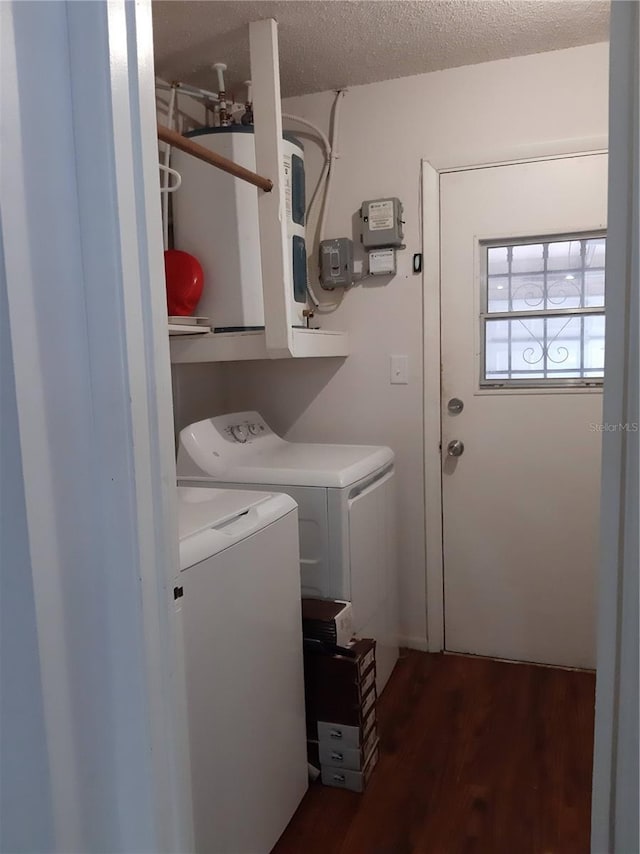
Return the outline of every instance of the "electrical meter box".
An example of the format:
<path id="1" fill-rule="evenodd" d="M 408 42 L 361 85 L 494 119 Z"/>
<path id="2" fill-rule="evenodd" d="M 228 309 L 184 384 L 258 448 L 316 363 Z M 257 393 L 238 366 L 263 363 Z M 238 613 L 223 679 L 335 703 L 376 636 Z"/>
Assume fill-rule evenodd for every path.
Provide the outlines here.
<path id="1" fill-rule="evenodd" d="M 320 280 L 323 288 L 328 289 L 339 287 L 349 287 L 353 282 L 353 242 L 348 238 L 339 238 L 320 241 Z"/>
<path id="2" fill-rule="evenodd" d="M 403 230 L 403 205 L 397 197 L 364 201 L 360 213 L 362 221 L 362 245 L 367 249 L 373 248 L 402 247 L 404 235 Z"/>
<path id="3" fill-rule="evenodd" d="M 396 275 L 397 270 L 396 265 L 396 251 L 393 247 L 381 249 L 372 250 L 368 253 L 369 265 L 369 275 Z"/>

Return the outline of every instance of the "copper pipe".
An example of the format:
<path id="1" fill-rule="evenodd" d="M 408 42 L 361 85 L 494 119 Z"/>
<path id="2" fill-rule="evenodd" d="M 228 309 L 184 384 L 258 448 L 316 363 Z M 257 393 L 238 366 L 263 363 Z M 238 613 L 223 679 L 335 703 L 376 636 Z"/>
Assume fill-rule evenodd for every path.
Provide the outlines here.
<path id="1" fill-rule="evenodd" d="M 255 173 L 220 155 L 209 150 L 177 132 L 159 124 L 157 128 L 158 139 L 232 175 L 253 185 L 267 192 L 271 191 L 274 183 L 269 179 Z"/>

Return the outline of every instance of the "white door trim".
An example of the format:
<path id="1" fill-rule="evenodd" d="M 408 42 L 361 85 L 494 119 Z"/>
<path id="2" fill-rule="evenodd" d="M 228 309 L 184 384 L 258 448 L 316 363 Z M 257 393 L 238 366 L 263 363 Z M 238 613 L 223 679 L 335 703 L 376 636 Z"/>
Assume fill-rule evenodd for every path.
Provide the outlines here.
<path id="1" fill-rule="evenodd" d="M 422 159 L 422 208 L 424 275 L 423 284 L 423 351 L 424 461 L 425 469 L 424 476 L 427 634 L 428 651 L 437 652 L 444 650 L 444 634 L 442 480 L 440 445 L 441 439 L 441 371 L 440 270 L 440 173 L 427 160 Z"/>
<path id="2" fill-rule="evenodd" d="M 592 137 L 573 138 L 534 143 L 515 147 L 511 146 L 503 150 L 497 149 L 475 151 L 463 159 L 452 160 L 448 157 L 424 159 L 438 173 L 462 171 L 546 160 L 563 158 L 569 156 L 582 156 L 599 153 L 606 153 L 608 146 L 608 135 L 597 135 Z"/>
<path id="3" fill-rule="evenodd" d="M 150 1 L 110 0 L 104 3 L 1 3 L 3 68 L 2 179 L 2 241 L 5 253 L 0 285 L 6 286 L 12 360 L 15 383 L 27 531 L 35 611 L 48 772 L 45 784 L 52 804 L 54 851 L 120 850 L 189 851 L 192 845 L 187 736 L 172 589 L 178 570 L 175 474 L 158 177 Z"/>
<path id="4" fill-rule="evenodd" d="M 637 432 L 616 430 L 603 432 L 601 512 L 601 542 L 594 762 L 592 796 L 591 851 L 595 854 L 606 851 L 618 854 L 638 850 L 639 757 L 638 752 L 639 700 L 639 603 L 638 482 L 640 466 Z M 609 209 L 608 214 L 606 362 L 607 375 L 603 403 L 603 424 L 619 424 L 639 422 L 639 362 L 640 196 L 640 97 L 640 8 L 638 3 L 612 3 L 611 19 L 610 110 Z"/>
<path id="5" fill-rule="evenodd" d="M 427 647 L 431 653 L 444 650 L 444 562 L 442 532 L 443 521 L 442 515 L 441 430 L 441 377 L 440 256 L 440 175 L 448 173 L 606 153 L 606 140 L 601 137 L 591 139 L 565 140 L 558 144 L 555 154 L 547 143 L 512 152 L 512 156 L 496 154 L 496 159 L 479 158 L 464 165 L 422 159 L 421 191 L 422 200 L 423 290 L 423 390 L 425 531 Z"/>

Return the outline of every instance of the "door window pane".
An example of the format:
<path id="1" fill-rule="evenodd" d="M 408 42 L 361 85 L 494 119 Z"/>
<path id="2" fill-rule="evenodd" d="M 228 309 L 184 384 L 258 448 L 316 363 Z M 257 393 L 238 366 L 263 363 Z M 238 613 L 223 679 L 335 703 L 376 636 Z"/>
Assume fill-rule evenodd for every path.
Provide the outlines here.
<path id="1" fill-rule="evenodd" d="M 484 348 L 484 373 L 481 379 L 486 383 L 540 380 L 540 386 L 551 381 L 602 379 L 604 369 L 604 315 L 606 236 L 568 237 L 527 243 L 486 246 L 486 268 L 484 306 L 481 319 Z"/>
<path id="2" fill-rule="evenodd" d="M 562 315 L 556 316 L 519 318 L 495 320 L 489 318 L 485 319 L 485 342 L 486 346 L 485 379 L 551 379 L 602 378 L 604 373 L 604 315 Z"/>
<path id="3" fill-rule="evenodd" d="M 551 310 L 555 308 L 573 308 L 604 306 L 604 273 L 606 238 L 598 237 L 522 245 L 492 246 L 487 248 L 487 293 L 486 310 L 490 313 L 510 311 Z"/>

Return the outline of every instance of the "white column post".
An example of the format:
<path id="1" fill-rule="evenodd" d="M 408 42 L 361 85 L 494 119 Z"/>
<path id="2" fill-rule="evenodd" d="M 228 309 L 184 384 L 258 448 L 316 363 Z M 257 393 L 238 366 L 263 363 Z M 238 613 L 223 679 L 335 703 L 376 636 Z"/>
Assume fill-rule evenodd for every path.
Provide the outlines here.
<path id="1" fill-rule="evenodd" d="M 292 288 L 292 264 L 289 256 L 286 213 L 278 39 L 276 22 L 273 18 L 250 23 L 251 76 L 253 83 L 253 103 L 255 130 L 256 171 L 273 180 L 273 190 L 268 193 L 258 190 L 258 203 L 267 353 L 272 357 L 290 356 L 293 349 L 292 321 L 289 294 Z"/>

